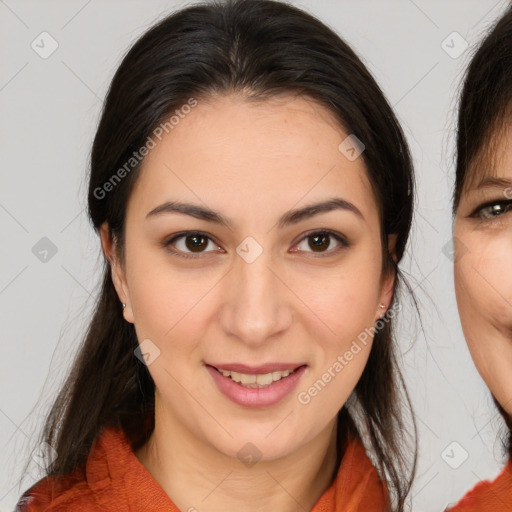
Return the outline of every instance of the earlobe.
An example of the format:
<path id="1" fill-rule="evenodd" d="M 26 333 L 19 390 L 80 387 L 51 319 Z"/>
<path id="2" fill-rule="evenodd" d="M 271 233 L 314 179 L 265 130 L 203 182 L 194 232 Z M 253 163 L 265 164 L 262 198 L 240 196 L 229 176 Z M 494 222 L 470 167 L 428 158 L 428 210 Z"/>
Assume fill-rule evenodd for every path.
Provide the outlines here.
<path id="1" fill-rule="evenodd" d="M 128 322 L 134 324 L 133 313 L 129 305 L 123 302 L 122 305 L 123 310 L 122 311 L 124 319 Z"/>
<path id="2" fill-rule="evenodd" d="M 394 288 L 394 278 L 389 286 L 387 280 L 385 284 L 386 288 L 382 289 L 381 300 L 377 309 L 375 322 L 376 321 L 383 318 L 386 314 L 391 305 L 393 299 L 394 291 L 393 286 Z"/>

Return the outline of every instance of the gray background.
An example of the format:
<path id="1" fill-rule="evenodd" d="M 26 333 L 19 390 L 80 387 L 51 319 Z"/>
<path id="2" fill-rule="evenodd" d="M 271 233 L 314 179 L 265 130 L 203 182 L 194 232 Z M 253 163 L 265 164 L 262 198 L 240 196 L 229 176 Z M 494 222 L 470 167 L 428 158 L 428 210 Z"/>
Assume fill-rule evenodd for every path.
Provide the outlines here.
<path id="1" fill-rule="evenodd" d="M 72 357 L 75 346 L 84 331 L 97 288 L 100 242 L 89 226 L 85 213 L 87 161 L 104 96 L 115 69 L 128 46 L 155 21 L 185 3 L 174 1 L 28 1 L 0 0 L 0 105 L 0 135 L 2 143 L 0 203 L 0 297 L 2 356 L 0 360 L 0 510 L 11 510 L 21 491 L 39 476 L 37 463 L 32 464 L 20 489 L 18 482 L 25 462 L 36 442 L 35 434 Z M 459 324 L 452 281 L 450 196 L 453 182 L 453 136 L 457 87 L 474 45 L 505 7 L 505 1 L 475 0 L 383 0 L 368 1 L 303 0 L 294 3 L 319 16 L 345 38 L 369 66 L 396 111 L 409 140 L 417 170 L 418 204 L 409 252 L 403 264 L 418 297 L 424 324 L 424 333 L 410 325 L 411 307 L 404 308 L 400 344 L 404 354 L 403 366 L 418 418 L 420 448 L 418 474 L 412 494 L 414 512 L 440 511 L 480 480 L 495 477 L 503 463 L 497 436 L 503 427 L 484 385 L 473 366 Z M 45 60 L 30 46 L 45 30 L 58 42 L 58 49 Z M 46 255 L 35 249 L 48 246 L 47 236 L 58 252 Z M 464 39 L 470 48 L 464 52 Z"/>

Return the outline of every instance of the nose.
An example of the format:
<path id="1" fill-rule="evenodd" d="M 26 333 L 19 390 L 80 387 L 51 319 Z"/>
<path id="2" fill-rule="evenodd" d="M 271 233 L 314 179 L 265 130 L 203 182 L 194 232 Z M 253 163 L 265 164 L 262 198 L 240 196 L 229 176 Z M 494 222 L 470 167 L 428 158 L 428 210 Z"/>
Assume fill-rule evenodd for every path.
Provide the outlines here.
<path id="1" fill-rule="evenodd" d="M 268 340 L 275 341 L 276 337 L 283 334 L 292 325 L 293 313 L 291 299 L 294 295 L 286 286 L 284 277 L 277 268 L 273 268 L 265 251 L 253 262 L 249 263 L 242 258 L 237 256 L 231 270 L 224 281 L 223 300 L 220 315 L 220 320 L 222 328 L 227 335 L 236 337 L 247 345 L 256 346 L 262 345 Z"/>

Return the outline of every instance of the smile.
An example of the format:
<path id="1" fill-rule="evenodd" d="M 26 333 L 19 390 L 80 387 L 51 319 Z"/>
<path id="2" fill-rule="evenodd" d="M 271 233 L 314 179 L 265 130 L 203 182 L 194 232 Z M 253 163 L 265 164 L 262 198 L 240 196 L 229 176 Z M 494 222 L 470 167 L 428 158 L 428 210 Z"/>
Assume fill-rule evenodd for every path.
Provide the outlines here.
<path id="1" fill-rule="evenodd" d="M 206 369 L 213 380 L 215 387 L 220 393 L 233 402 L 244 407 L 254 408 L 269 407 L 277 404 L 290 395 L 292 391 L 298 384 L 309 366 L 305 364 L 269 364 L 255 368 L 237 364 L 233 365 L 224 364 L 217 366 L 206 364 Z"/>
<path id="2" fill-rule="evenodd" d="M 228 377 L 245 387 L 250 388 L 262 388 L 270 386 L 273 382 L 277 382 L 287 377 L 296 370 L 277 371 L 261 374 L 248 374 L 225 370 L 216 368 L 224 377 Z"/>

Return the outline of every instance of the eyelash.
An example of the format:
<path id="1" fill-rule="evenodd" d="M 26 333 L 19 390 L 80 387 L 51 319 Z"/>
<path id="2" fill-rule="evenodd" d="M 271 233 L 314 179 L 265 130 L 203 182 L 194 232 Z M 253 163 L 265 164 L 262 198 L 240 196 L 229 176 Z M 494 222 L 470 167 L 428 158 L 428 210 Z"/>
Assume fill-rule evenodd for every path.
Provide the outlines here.
<path id="1" fill-rule="evenodd" d="M 200 231 L 185 231 L 176 234 L 162 243 L 163 247 L 167 248 L 173 255 L 187 259 L 196 259 L 201 258 L 203 254 L 208 254 L 209 250 L 202 253 L 195 253 L 198 255 L 191 256 L 192 253 L 188 253 L 170 248 L 171 245 L 181 238 L 185 238 L 189 236 L 201 236 L 215 243 L 216 243 L 207 233 Z M 345 237 L 338 233 L 327 229 L 317 230 L 308 232 L 298 241 L 296 245 L 308 238 L 310 238 L 316 235 L 329 235 L 342 245 L 336 249 L 332 249 L 323 253 L 312 256 L 313 257 L 325 257 L 330 256 L 334 253 L 337 253 L 341 250 L 350 246 L 350 244 Z M 295 252 L 302 252 L 300 251 L 292 251 Z"/>
<path id="2" fill-rule="evenodd" d="M 470 216 L 471 217 L 477 218 L 483 221 L 492 221 L 501 216 L 511 211 L 512 200 L 505 201 L 501 200 L 494 200 L 496 201 L 491 201 L 479 206 L 474 211 Z M 489 217 L 484 217 L 482 213 L 485 209 L 491 208 L 498 206 L 504 209 L 497 215 Z"/>

